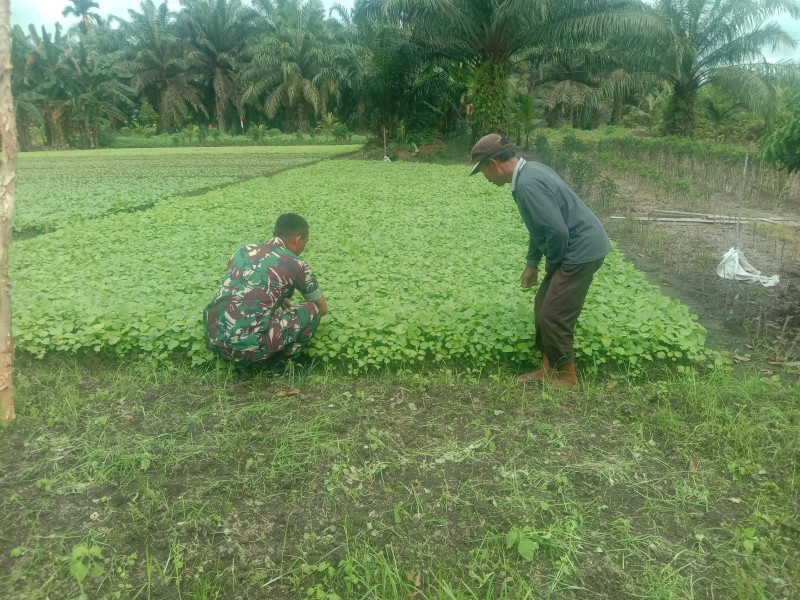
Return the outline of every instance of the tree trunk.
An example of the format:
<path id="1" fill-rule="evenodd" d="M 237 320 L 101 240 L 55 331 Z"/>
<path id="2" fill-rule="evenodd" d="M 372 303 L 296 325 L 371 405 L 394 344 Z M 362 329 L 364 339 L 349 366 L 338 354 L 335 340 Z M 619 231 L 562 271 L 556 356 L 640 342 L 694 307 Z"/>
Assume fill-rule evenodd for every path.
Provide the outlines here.
<path id="1" fill-rule="evenodd" d="M 624 110 L 624 97 L 620 94 L 615 96 L 614 101 L 614 106 L 613 125 L 619 125 L 622 123 Z"/>
<path id="2" fill-rule="evenodd" d="M 16 120 L 11 88 L 11 76 L 12 72 L 11 49 L 10 0 L 0 0 L 0 141 L 2 145 L 2 158 L 0 162 L 0 420 L 8 424 L 15 418 L 13 381 L 14 343 L 12 335 L 12 319 L 8 251 L 11 240 L 15 203 L 16 171 L 18 148 L 16 133 Z"/>
<path id="3" fill-rule="evenodd" d="M 223 135 L 227 133 L 225 118 L 225 107 L 223 102 L 221 102 L 219 96 L 217 96 L 215 103 L 217 123 L 217 127 L 219 131 Z"/>
<path id="4" fill-rule="evenodd" d="M 65 138 L 60 116 L 56 111 L 50 111 L 47 116 L 49 124 L 50 140 L 52 149 L 61 150 L 66 149 L 67 145 L 66 144 Z"/>
<path id="5" fill-rule="evenodd" d="M 691 83 L 676 83 L 673 88 L 673 92 L 667 104 L 664 122 L 664 127 L 667 134 L 689 137 L 692 135 L 695 123 L 695 112 L 698 93 L 697 85 Z"/>
<path id="6" fill-rule="evenodd" d="M 83 126 L 84 130 L 83 134 L 86 141 L 87 147 L 90 149 L 96 149 L 94 137 L 92 134 L 92 130 L 88 120 L 85 116 Z"/>
<path id="7" fill-rule="evenodd" d="M 305 134 L 308 130 L 308 121 L 307 112 L 305 108 L 304 102 L 302 100 L 298 102 L 298 131 Z"/>
<path id="8" fill-rule="evenodd" d="M 30 130 L 30 123 L 26 115 L 19 118 L 18 137 L 21 151 L 30 151 L 32 148 L 32 140 Z"/>
<path id="9" fill-rule="evenodd" d="M 167 107 L 166 94 L 164 94 L 163 90 L 159 90 L 159 112 L 157 124 L 157 134 L 167 133 L 169 130 L 169 120 L 167 112 Z"/>
<path id="10" fill-rule="evenodd" d="M 469 93 L 469 101 L 472 105 L 472 114 L 471 119 L 473 140 L 493 132 L 502 134 L 506 133 L 508 109 L 508 75 L 503 65 L 486 61 L 475 70 Z"/>

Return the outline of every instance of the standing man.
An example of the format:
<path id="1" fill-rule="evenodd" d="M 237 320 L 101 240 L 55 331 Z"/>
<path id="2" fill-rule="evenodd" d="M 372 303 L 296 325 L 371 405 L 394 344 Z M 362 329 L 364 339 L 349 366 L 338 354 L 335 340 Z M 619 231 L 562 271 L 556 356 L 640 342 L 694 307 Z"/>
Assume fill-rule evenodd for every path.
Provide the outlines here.
<path id="1" fill-rule="evenodd" d="M 473 147 L 471 155 L 474 166 L 470 175 L 480 172 L 497 187 L 510 183 L 512 195 L 530 235 L 526 265 L 521 276 L 521 287 L 528 288 L 538 283 L 538 265 L 544 255 L 546 274 L 535 296 L 535 347 L 543 353 L 542 368 L 518 377 L 519 382 L 539 381 L 558 387 L 574 387 L 578 385 L 573 346 L 575 327 L 594 274 L 600 267 L 611 248 L 609 239 L 600 221 L 569 186 L 550 167 L 516 156 L 507 139 L 497 134 L 489 134 L 480 139 Z"/>
<path id="2" fill-rule="evenodd" d="M 294 355 L 308 344 L 318 325 L 321 317 L 328 312 L 327 302 L 318 283 L 308 264 L 299 258 L 309 239 L 309 223 L 297 214 L 287 213 L 277 218 L 272 239 L 260 244 L 248 244 L 239 249 L 230 259 L 227 273 L 215 298 L 205 309 L 204 316 L 206 345 L 213 352 L 223 358 L 243 364 L 251 364 L 272 358 L 271 371 L 282 372 L 288 357 Z M 289 300 L 296 288 L 302 293 L 305 302 L 293 306 Z"/>

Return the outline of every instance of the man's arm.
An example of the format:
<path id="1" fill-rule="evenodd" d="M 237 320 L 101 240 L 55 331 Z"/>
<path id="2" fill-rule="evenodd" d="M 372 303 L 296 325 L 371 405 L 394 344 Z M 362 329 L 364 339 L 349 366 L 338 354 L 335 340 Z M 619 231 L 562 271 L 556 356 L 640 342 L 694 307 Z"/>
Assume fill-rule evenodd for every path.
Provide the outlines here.
<path id="1" fill-rule="evenodd" d="M 309 266 L 305 261 L 301 261 L 302 268 L 298 274 L 295 281 L 297 289 L 301 292 L 305 300 L 309 302 L 314 302 L 320 311 L 321 316 L 328 314 L 328 306 L 322 290 Z"/>
<path id="2" fill-rule="evenodd" d="M 529 239 L 529 247 L 528 252 L 526 258 L 526 268 L 537 269 L 542 257 L 542 253 L 539 249 L 534 242 L 532 234 Z"/>
<path id="3" fill-rule="evenodd" d="M 326 298 L 323 296 L 315 301 L 314 301 L 316 305 L 320 311 L 320 316 L 325 316 L 328 312 L 328 306 Z"/>

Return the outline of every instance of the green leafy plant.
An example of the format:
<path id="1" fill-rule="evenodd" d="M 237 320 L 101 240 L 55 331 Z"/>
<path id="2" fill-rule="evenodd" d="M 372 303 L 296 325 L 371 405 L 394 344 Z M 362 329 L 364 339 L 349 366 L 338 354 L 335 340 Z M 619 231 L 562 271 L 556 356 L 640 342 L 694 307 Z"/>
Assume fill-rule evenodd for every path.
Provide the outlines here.
<path id="1" fill-rule="evenodd" d="M 336 161 L 283 173 L 269 179 L 256 179 L 194 197 L 169 199 L 144 212 L 112 215 L 42 237 L 16 242 L 10 259 L 16 301 L 15 336 L 19 349 L 42 357 L 52 351 L 95 352 L 158 358 L 187 353 L 196 364 L 212 360 L 203 341 L 202 311 L 217 289 L 231 254 L 243 243 L 267 239 L 276 216 L 289 210 L 307 216 L 313 231 L 305 256 L 317 274 L 331 307 L 308 351 L 316 360 L 342 365 L 354 373 L 386 366 L 461 360 L 473 364 L 534 360 L 533 294 L 518 287 L 528 239 L 507 192 L 482 181 L 463 177 L 462 168 L 410 163 L 392 164 Z M 691 364 L 709 356 L 704 347 L 705 331 L 684 306 L 664 295 L 617 252 L 613 252 L 595 278 L 576 335 L 576 352 L 583 367 L 593 370 L 610 363 L 634 372 L 653 361 Z M 102 277 L 91 269 L 101 259 Z M 249 219 L 231 218 L 231 214 L 258 216 Z"/>
<path id="2" fill-rule="evenodd" d="M 339 119 L 335 117 L 332 113 L 328 112 L 321 118 L 316 127 L 317 131 L 324 133 L 328 136 L 332 136 L 337 125 L 341 125 Z"/>
<path id="3" fill-rule="evenodd" d="M 17 207 L 14 222 L 15 231 L 42 231 L 46 221 L 51 229 L 112 213 L 138 210 L 168 198 L 229 184 L 256 175 L 265 175 L 287 167 L 306 163 L 339 153 L 355 150 L 357 146 L 331 146 L 282 147 L 193 149 L 112 150 L 81 152 L 44 152 L 24 153 L 19 160 L 18 172 Z M 185 134 L 181 132 L 168 136 L 177 146 Z"/>
<path id="4" fill-rule="evenodd" d="M 102 563 L 104 558 L 100 547 L 95 544 L 80 543 L 73 546 L 70 554 L 67 558 L 70 566 L 69 570 L 73 578 L 81 587 L 84 580 L 88 576 L 92 578 L 96 578 L 101 576 L 105 573 L 105 568 Z"/>

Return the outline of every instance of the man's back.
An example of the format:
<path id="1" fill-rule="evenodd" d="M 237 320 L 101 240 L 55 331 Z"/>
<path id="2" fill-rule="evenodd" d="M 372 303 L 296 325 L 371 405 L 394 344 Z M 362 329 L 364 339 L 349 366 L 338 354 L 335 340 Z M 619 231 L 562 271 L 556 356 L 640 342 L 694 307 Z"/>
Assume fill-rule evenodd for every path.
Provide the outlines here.
<path id="1" fill-rule="evenodd" d="M 244 245 L 230 259 L 227 273 L 214 299 L 205 309 L 206 339 L 210 346 L 222 346 L 238 349 L 250 348 L 258 346 L 274 312 L 298 289 L 308 301 L 318 300 L 323 294 L 307 263 L 287 248 L 280 238 L 274 237 L 264 243 Z"/>
<path id="2" fill-rule="evenodd" d="M 521 215 L 531 233 L 532 241 L 549 260 L 556 260 L 556 264 L 578 264 L 590 262 L 606 256 L 611 250 L 609 239 L 600 221 L 573 190 L 549 167 L 536 161 L 524 161 L 516 178 L 512 183 L 512 194 L 520 210 Z M 553 236 L 558 233 L 556 222 L 563 223 L 566 239 L 554 243 Z M 557 256 L 550 255 L 554 249 Z"/>

